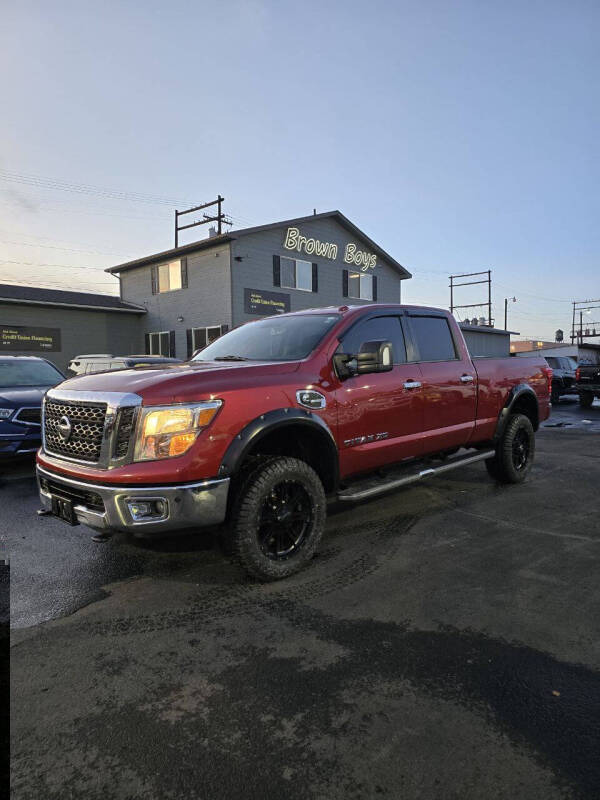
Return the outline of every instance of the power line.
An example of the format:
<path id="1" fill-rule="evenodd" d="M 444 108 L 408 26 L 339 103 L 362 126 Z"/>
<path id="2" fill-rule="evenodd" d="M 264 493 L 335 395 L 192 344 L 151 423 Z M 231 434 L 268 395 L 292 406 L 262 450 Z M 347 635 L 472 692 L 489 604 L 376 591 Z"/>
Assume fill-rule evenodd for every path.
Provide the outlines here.
<path id="1" fill-rule="evenodd" d="M 42 176 L 30 175 L 0 169 L 0 180 L 38 188 L 57 190 L 121 200 L 154 204 L 175 205 L 190 202 L 181 198 L 168 198 L 136 192 L 131 192 L 100 187 L 87 184 L 80 184 Z"/>
<path id="2" fill-rule="evenodd" d="M 11 264 L 27 266 L 52 267 L 60 268 L 75 269 L 104 272 L 104 267 L 89 267 L 50 263 L 27 261 L 21 261 L 4 259 L 0 259 L 0 263 L 5 264 Z"/>

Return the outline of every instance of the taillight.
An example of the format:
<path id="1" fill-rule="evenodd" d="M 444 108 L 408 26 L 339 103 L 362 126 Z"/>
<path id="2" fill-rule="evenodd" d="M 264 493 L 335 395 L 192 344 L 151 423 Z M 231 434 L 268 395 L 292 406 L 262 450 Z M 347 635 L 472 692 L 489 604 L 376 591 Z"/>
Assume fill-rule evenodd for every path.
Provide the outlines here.
<path id="1" fill-rule="evenodd" d="M 545 367 L 541 369 L 545 374 L 547 378 L 548 392 L 550 396 L 552 392 L 552 385 L 553 369 L 549 367 Z"/>
<path id="2" fill-rule="evenodd" d="M 575 376 L 576 382 L 579 382 L 580 380 L 580 369 L 581 368 L 577 367 L 575 372 Z"/>

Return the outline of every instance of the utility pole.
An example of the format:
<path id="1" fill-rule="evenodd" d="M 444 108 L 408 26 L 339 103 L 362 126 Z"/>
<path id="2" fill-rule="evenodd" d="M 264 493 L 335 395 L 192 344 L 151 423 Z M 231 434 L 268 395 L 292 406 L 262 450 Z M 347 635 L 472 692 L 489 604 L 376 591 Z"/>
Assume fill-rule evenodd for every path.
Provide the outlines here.
<path id="1" fill-rule="evenodd" d="M 481 272 L 452 275 L 450 276 L 450 310 L 452 314 L 457 309 L 478 308 L 487 305 L 488 311 L 487 324 L 491 327 L 493 326 L 492 311 L 491 276 L 491 270 Z M 454 305 L 454 288 L 461 286 L 479 285 L 477 284 L 488 284 L 487 302 L 464 305 Z M 486 275 L 486 279 L 468 281 L 460 283 L 454 282 L 459 278 L 477 278 Z"/>
<path id="2" fill-rule="evenodd" d="M 179 247 L 178 235 L 180 231 L 211 222 L 217 222 L 217 234 L 222 236 L 222 224 L 231 225 L 232 221 L 222 211 L 222 204 L 225 198 L 219 194 L 216 200 L 182 211 L 175 210 L 175 247 Z M 202 219 L 187 225 L 179 225 L 179 217 L 217 205 L 217 216 L 212 216 L 205 213 L 202 215 Z"/>
<path id="3" fill-rule="evenodd" d="M 511 298 L 505 298 L 504 303 L 504 330 L 507 330 L 507 312 L 509 299 L 514 303 L 518 300 L 514 296 Z"/>

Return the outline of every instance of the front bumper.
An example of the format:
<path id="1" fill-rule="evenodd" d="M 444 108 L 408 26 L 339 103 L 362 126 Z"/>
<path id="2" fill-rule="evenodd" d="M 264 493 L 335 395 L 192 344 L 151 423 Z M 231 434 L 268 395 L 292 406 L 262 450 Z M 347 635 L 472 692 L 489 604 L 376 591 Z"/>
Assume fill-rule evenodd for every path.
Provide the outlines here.
<path id="1" fill-rule="evenodd" d="M 138 535 L 146 535 L 188 528 L 200 528 L 219 524 L 225 520 L 230 478 L 166 486 L 111 486 L 104 484 L 94 484 L 65 477 L 37 465 L 37 478 L 41 503 L 44 509 L 51 510 L 52 506 L 51 498 L 53 494 L 73 500 L 73 513 L 79 522 L 99 531 L 128 531 Z M 131 505 L 150 502 L 163 504 L 164 512 L 159 518 L 135 519 Z"/>

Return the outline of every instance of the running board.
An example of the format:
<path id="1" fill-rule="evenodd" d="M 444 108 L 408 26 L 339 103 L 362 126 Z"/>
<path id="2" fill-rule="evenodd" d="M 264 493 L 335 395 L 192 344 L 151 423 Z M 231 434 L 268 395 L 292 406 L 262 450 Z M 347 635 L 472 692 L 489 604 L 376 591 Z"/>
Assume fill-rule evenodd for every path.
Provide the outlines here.
<path id="1" fill-rule="evenodd" d="M 406 469 L 402 476 L 398 476 L 399 469 L 395 477 L 391 475 L 384 478 L 367 478 L 356 482 L 355 485 L 338 492 L 337 498 L 341 501 L 358 501 L 366 499 L 399 487 L 408 485 L 429 477 L 436 476 L 461 466 L 474 463 L 491 458 L 495 455 L 495 449 L 478 452 L 474 455 L 466 455 L 443 462 L 438 466 L 424 469 L 406 475 Z"/>

